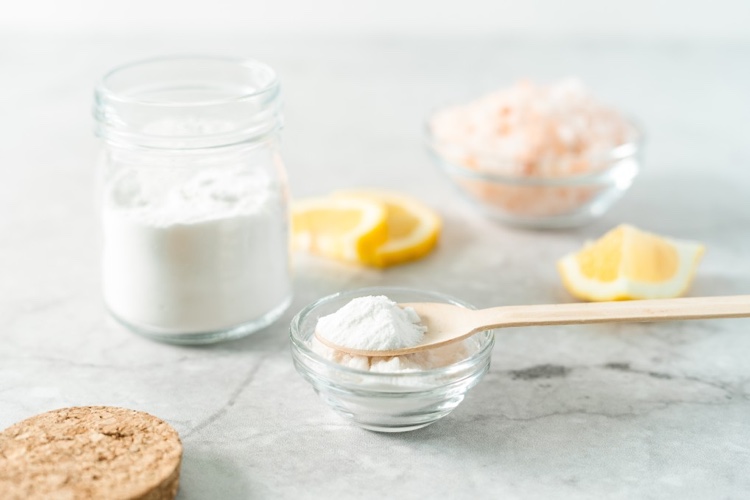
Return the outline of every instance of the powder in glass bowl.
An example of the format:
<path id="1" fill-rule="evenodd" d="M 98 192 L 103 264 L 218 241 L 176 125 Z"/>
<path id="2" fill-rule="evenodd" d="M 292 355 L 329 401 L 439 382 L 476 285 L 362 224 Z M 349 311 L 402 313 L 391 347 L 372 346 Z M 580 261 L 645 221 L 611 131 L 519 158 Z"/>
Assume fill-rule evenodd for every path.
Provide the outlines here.
<path id="1" fill-rule="evenodd" d="M 354 299 L 334 313 L 320 318 L 316 326 L 316 331 L 332 344 L 363 350 L 392 350 L 411 347 L 420 343 L 427 329 L 414 309 L 409 307 L 403 308 L 385 296 L 365 296 Z M 402 356 L 384 357 L 372 357 L 352 355 L 330 348 L 314 337 L 309 341 L 312 350 L 327 360 L 351 368 L 373 372 L 388 373 L 397 373 L 421 371 L 442 367 L 458 362 L 468 357 L 476 349 L 471 349 L 471 343 L 466 341 Z"/>
<path id="2" fill-rule="evenodd" d="M 331 343 L 339 346 L 362 350 L 391 350 L 412 347 L 420 343 L 427 328 L 420 324 L 420 318 L 413 308 L 402 308 L 395 302 L 384 296 L 367 296 L 354 299 L 334 313 L 320 318 L 317 323 L 316 331 Z"/>

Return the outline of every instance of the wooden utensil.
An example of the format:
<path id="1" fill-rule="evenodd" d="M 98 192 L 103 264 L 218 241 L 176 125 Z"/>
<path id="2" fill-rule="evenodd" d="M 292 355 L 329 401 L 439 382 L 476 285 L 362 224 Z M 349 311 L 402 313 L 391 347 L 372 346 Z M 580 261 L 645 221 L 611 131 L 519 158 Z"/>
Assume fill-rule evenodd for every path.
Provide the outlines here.
<path id="1" fill-rule="evenodd" d="M 655 321 L 750 317 L 750 295 L 733 296 L 643 300 L 612 302 L 514 306 L 506 306 L 477 310 L 473 310 L 446 303 L 406 303 L 399 306 L 413 308 L 420 317 L 427 330 L 421 343 L 412 347 L 386 351 L 361 350 L 332 344 L 316 331 L 316 337 L 324 344 L 334 349 L 354 355 L 381 357 L 397 356 L 422 351 L 462 340 L 476 333 L 487 330 L 512 327 L 627 322 L 646 322 Z"/>

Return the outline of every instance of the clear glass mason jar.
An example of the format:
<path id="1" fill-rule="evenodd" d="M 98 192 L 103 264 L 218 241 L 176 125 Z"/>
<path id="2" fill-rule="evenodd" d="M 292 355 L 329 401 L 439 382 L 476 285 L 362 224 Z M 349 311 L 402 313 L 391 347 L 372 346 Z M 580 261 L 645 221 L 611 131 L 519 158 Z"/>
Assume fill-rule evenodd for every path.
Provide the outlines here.
<path id="1" fill-rule="evenodd" d="M 279 152 L 279 134 L 282 124 L 280 85 L 273 68 L 256 61 L 199 57 L 177 57 L 148 60 L 116 68 L 104 76 L 95 91 L 96 132 L 102 143 L 98 195 L 103 231 L 102 265 L 104 302 L 113 317 L 135 332 L 162 341 L 177 343 L 208 343 L 245 336 L 273 322 L 289 306 L 292 290 L 289 265 L 287 191 L 284 168 Z"/>

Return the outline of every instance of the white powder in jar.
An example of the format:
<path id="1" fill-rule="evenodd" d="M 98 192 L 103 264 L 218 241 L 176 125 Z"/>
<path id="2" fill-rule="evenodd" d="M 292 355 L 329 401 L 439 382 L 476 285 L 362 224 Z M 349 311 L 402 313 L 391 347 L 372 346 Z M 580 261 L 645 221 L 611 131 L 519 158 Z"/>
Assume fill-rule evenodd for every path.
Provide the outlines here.
<path id="1" fill-rule="evenodd" d="M 390 350 L 411 347 L 420 343 L 427 329 L 421 322 L 420 317 L 413 308 L 402 308 L 395 302 L 384 296 L 367 296 L 354 299 L 334 313 L 320 318 L 316 325 L 316 332 L 332 343 L 344 347 L 366 350 Z M 403 373 L 433 369 L 456 363 L 470 356 L 474 343 L 469 340 L 406 355 L 390 357 L 371 357 L 351 355 L 331 348 L 323 344 L 313 335 L 310 343 L 311 349 L 324 358 L 335 363 L 351 368 L 373 372 L 388 373 Z"/>
<path id="2" fill-rule="evenodd" d="M 187 169 L 128 169 L 110 182 L 104 194 L 103 223 L 104 232 L 103 271 L 104 298 L 109 309 L 119 319 L 134 327 L 165 334 L 205 333 L 228 329 L 255 321 L 285 303 L 291 294 L 287 238 L 287 218 L 280 190 L 264 172 L 236 166 L 198 171 Z"/>

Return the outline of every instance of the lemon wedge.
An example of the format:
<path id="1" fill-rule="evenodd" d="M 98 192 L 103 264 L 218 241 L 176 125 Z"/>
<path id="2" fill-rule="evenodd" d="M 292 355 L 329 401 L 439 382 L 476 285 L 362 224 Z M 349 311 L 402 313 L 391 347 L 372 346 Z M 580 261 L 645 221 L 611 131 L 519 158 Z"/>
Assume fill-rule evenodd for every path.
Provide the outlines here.
<path id="1" fill-rule="evenodd" d="M 388 237 L 387 210 L 383 204 L 364 198 L 357 199 L 340 197 L 342 198 L 314 198 L 295 202 L 292 208 L 292 249 L 304 251 L 336 259 L 353 262 L 362 262 L 368 260 L 374 249 L 385 243 Z"/>
<path id="2" fill-rule="evenodd" d="M 587 243 L 581 251 L 567 255 L 557 263 L 564 285 L 569 292 L 580 299 L 594 301 L 670 298 L 682 295 L 688 290 L 699 262 L 704 252 L 704 246 L 698 243 L 673 239 L 646 232 L 629 225 L 620 225 L 596 241 Z"/>
<path id="3" fill-rule="evenodd" d="M 362 262 L 369 265 L 382 268 L 403 263 L 421 258 L 430 253 L 437 243 L 441 230 L 442 225 L 440 217 L 430 208 L 422 203 L 408 196 L 385 191 L 371 190 L 352 190 L 334 193 L 334 198 L 344 200 L 366 200 L 379 203 L 385 207 L 387 216 L 387 239 L 373 248 L 365 257 Z"/>

